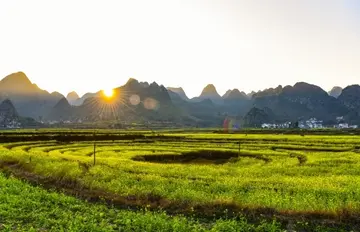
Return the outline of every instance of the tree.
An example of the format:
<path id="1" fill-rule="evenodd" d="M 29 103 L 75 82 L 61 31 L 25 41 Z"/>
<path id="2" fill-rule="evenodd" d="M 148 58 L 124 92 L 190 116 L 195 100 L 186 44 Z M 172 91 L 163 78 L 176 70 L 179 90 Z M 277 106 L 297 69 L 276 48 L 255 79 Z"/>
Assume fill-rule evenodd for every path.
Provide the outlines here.
<path id="1" fill-rule="evenodd" d="M 299 128 L 299 122 L 297 121 L 295 122 L 291 122 L 290 126 L 289 124 L 290 128 Z"/>

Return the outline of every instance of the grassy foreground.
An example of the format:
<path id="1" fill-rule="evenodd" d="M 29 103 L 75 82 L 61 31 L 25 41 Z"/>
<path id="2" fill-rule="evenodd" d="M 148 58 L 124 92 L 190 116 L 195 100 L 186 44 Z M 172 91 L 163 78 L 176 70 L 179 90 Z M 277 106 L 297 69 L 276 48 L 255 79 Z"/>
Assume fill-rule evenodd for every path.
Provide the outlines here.
<path id="1" fill-rule="evenodd" d="M 183 134 L 152 138 L 136 138 L 131 140 L 97 141 L 96 146 L 97 153 L 95 166 L 93 166 L 93 141 L 60 142 L 56 140 L 6 143 L 0 146 L 0 167 L 2 171 L 48 189 L 52 189 L 97 203 L 93 205 L 80 200 L 71 199 L 83 205 L 85 211 L 92 212 L 88 207 L 101 207 L 94 212 L 104 210 L 103 219 L 107 230 L 119 230 L 119 226 L 110 212 L 122 212 L 125 219 L 129 213 L 134 219 L 129 225 L 138 226 L 128 230 L 156 231 L 177 231 L 166 220 L 183 225 L 179 231 L 203 230 L 224 231 L 264 231 L 294 229 L 301 231 L 358 231 L 360 223 L 360 155 L 359 136 L 311 136 L 289 135 L 261 135 Z M 21 224 L 42 228 L 42 224 L 36 224 L 39 217 Z M 43 223 L 51 222 L 46 215 L 57 206 L 49 206 L 44 212 Z M 11 219 L 12 215 L 0 218 L 0 223 L 13 227 L 16 221 L 1 221 L 5 218 Z M 118 210 L 125 207 L 131 208 L 133 212 Z M 74 213 L 65 209 L 63 217 Z M 96 220 L 94 226 L 103 227 Z M 152 212 L 144 212 L 144 207 Z M 166 215 L 186 215 L 172 217 Z M 115 208 L 109 209 L 110 204 Z"/>
<path id="2" fill-rule="evenodd" d="M 54 192 L 50 192 L 38 187 L 34 187 L 12 177 L 7 178 L 2 174 L 0 174 L 0 230 L 3 231 L 180 231 L 265 231 L 280 231 L 278 223 L 265 223 L 258 225 L 252 225 L 243 220 L 218 220 L 214 222 L 202 223 L 180 216 L 172 217 L 160 212 L 134 212 L 126 210 L 118 210 L 114 208 L 109 208 L 101 204 L 93 204 L 62 194 Z"/>

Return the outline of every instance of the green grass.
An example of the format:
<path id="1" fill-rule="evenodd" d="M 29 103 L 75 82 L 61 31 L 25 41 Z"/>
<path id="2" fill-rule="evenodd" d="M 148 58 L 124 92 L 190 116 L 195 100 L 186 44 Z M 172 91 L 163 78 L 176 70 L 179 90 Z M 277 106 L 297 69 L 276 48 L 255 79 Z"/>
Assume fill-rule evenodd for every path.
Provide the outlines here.
<path id="1" fill-rule="evenodd" d="M 204 133 L 190 134 L 180 133 L 185 139 L 162 141 L 98 141 L 96 165 L 92 167 L 93 159 L 92 155 L 93 147 L 92 142 L 81 142 L 69 144 L 59 144 L 53 141 L 2 144 L 0 148 L 0 160 L 18 169 L 63 183 L 74 181 L 82 188 L 101 191 L 118 196 L 144 199 L 149 196 L 156 196 L 164 201 L 158 204 L 168 213 L 184 213 L 188 215 L 192 206 L 195 217 L 200 219 L 202 214 L 210 220 L 228 215 L 218 211 L 226 209 L 235 210 L 233 216 L 240 216 L 242 212 L 253 221 L 255 212 L 262 212 L 268 215 L 263 218 L 271 219 L 272 215 L 281 221 L 285 217 L 294 218 L 298 215 L 305 216 L 300 221 L 312 221 L 307 216 L 316 215 L 322 219 L 329 218 L 344 226 L 348 223 L 340 218 L 350 219 L 360 214 L 360 154 L 358 150 L 360 136 L 328 136 L 270 135 L 210 134 Z M 204 150 L 210 151 L 224 151 L 238 153 L 240 140 L 240 158 L 231 158 L 225 163 L 205 162 L 203 158 L 189 163 L 156 163 L 134 158 L 139 156 L 171 154 L 176 155 Z M 218 220 L 212 228 L 229 226 L 244 222 L 236 219 L 222 223 Z M 216 214 L 213 219 L 209 219 L 211 214 Z M 149 200 L 149 204 L 155 203 Z"/>
<path id="2" fill-rule="evenodd" d="M 245 219 L 239 220 L 222 220 L 206 223 L 201 223 L 192 219 L 179 216 L 172 217 L 168 216 L 163 212 L 149 212 L 145 210 L 138 212 L 134 212 L 126 210 L 119 210 L 100 204 L 91 204 L 63 194 L 44 190 L 38 187 L 33 187 L 28 184 L 11 177 L 7 178 L 2 174 L 0 174 L 0 230 L 3 231 L 185 231 L 276 231 L 280 231 L 279 225 L 274 222 L 270 223 L 262 223 L 258 225 L 249 224 Z"/>

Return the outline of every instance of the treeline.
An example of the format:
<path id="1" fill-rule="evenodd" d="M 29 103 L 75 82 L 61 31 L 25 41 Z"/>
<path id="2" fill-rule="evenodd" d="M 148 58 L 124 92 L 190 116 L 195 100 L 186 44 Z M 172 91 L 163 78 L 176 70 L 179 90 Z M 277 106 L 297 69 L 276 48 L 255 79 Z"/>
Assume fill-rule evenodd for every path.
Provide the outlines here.
<path id="1" fill-rule="evenodd" d="M 0 143 L 20 142 L 41 141 L 49 141 L 68 142 L 91 141 L 109 141 L 114 140 L 112 141 L 119 140 L 178 140 L 183 139 L 183 137 L 175 136 L 151 135 L 146 136 L 142 134 L 126 134 L 122 135 L 110 134 L 94 134 L 96 135 L 86 134 L 88 135 L 82 134 L 83 135 L 68 133 L 70 134 L 60 134 L 56 135 L 52 134 L 42 134 L 24 135 L 20 134 L 14 135 L 0 135 Z"/>

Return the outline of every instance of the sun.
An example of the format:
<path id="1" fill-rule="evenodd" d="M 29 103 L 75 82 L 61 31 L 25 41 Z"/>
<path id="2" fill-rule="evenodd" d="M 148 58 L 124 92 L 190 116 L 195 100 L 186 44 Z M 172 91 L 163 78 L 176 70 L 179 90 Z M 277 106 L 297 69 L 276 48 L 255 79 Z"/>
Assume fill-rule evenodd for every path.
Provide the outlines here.
<path id="1" fill-rule="evenodd" d="M 105 96 L 109 98 L 113 97 L 114 93 L 114 90 L 112 89 L 105 89 L 107 90 L 103 90 L 104 97 Z"/>

